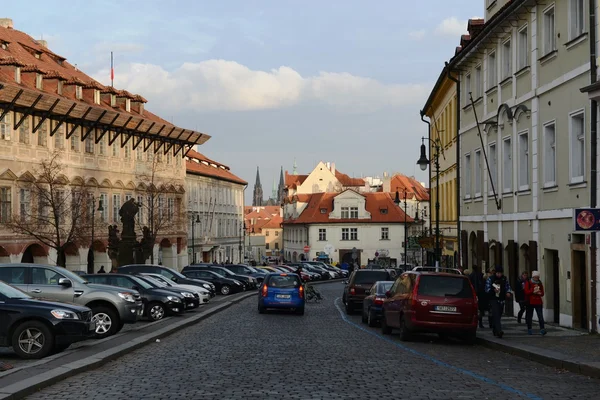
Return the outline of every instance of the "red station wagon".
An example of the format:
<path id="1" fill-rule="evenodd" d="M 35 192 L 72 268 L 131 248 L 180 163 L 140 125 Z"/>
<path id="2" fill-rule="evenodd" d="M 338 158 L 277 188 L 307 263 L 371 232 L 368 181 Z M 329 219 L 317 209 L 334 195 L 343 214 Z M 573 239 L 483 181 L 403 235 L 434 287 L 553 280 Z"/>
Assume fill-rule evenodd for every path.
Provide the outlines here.
<path id="1" fill-rule="evenodd" d="M 398 277 L 386 295 L 383 305 L 381 326 L 383 334 L 390 334 L 393 328 L 400 329 L 400 340 L 407 341 L 415 333 L 437 333 L 441 335 L 457 336 L 471 343 L 475 343 L 478 320 L 477 314 L 478 310 L 476 293 L 468 277 L 460 274 L 458 270 L 440 269 L 447 272 L 436 272 L 434 267 L 430 272 L 425 269 L 407 272 Z"/>

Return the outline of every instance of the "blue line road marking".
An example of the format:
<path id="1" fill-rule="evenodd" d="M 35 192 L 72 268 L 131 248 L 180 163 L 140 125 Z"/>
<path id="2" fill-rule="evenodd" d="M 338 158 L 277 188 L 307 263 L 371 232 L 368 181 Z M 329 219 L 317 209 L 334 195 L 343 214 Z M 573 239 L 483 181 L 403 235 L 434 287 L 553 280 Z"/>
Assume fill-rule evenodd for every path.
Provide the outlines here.
<path id="1" fill-rule="evenodd" d="M 336 298 L 334 303 L 342 318 L 345 322 L 366 333 L 370 334 L 395 346 L 403 350 L 411 353 L 422 358 L 432 362 L 440 366 L 445 367 L 486 383 L 498 387 L 507 392 L 532 400 L 543 400 L 543 398 L 531 393 L 526 393 L 514 388 L 473 372 L 469 370 L 452 365 L 420 352 L 406 346 L 400 343 L 364 327 L 348 319 L 344 312 L 342 310 L 339 305 L 340 297 Z"/>

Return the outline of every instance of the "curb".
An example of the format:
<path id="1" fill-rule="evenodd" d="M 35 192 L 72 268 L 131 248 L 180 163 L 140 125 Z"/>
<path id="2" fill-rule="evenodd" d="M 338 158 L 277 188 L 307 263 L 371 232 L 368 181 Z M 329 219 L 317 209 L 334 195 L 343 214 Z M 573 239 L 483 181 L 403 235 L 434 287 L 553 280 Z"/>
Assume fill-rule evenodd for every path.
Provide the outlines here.
<path id="1" fill-rule="evenodd" d="M 546 350 L 540 351 L 540 349 L 525 345 L 519 344 L 507 344 L 500 339 L 485 338 L 478 336 L 477 343 L 489 348 L 507 353 L 527 359 L 550 367 L 567 370 L 567 371 L 598 379 L 600 379 L 600 362 L 586 362 L 571 358 L 561 353 L 550 350 Z"/>
<path id="2" fill-rule="evenodd" d="M 86 358 L 66 364 L 62 366 L 5 387 L 0 388 L 0 400 L 17 400 L 34 393 L 41 389 L 52 385 L 77 374 L 98 368 L 105 364 L 158 339 L 165 337 L 181 329 L 186 328 L 199 322 L 233 305 L 253 296 L 258 294 L 258 291 L 247 293 L 233 300 L 223 302 L 217 306 L 185 320 L 173 324 L 151 333 L 135 338 L 128 342 Z"/>

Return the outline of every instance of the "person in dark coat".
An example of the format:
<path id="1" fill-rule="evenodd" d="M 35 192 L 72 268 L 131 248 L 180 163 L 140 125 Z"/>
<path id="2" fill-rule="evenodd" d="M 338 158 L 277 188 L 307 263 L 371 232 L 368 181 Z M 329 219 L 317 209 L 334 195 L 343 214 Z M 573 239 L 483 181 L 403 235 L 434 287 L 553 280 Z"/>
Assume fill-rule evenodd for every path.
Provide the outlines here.
<path id="1" fill-rule="evenodd" d="M 102 265 L 98 272 L 99 274 L 102 273 L 106 273 L 104 265 Z"/>
<path id="2" fill-rule="evenodd" d="M 508 279 L 503 275 L 503 268 L 500 264 L 495 267 L 495 274 L 490 276 L 486 281 L 485 292 L 490 295 L 490 302 L 492 314 L 492 326 L 494 335 L 501 339 L 504 333 L 502 329 L 501 320 L 506 299 L 510 299 L 512 292 Z"/>
<path id="3" fill-rule="evenodd" d="M 480 272 L 478 267 L 474 265 L 472 268 L 472 272 L 470 273 L 469 278 L 477 294 L 478 298 L 478 304 L 479 316 L 478 314 L 479 326 L 480 328 L 484 328 L 483 323 L 483 318 L 485 313 L 489 306 L 488 296 L 485 292 L 485 282 L 483 274 Z"/>
<path id="4" fill-rule="evenodd" d="M 517 282 L 515 289 L 515 299 L 518 303 L 520 308 L 518 313 L 517 318 L 519 325 L 522 321 L 522 318 L 527 308 L 526 298 L 524 290 L 525 285 L 529 279 L 527 271 L 524 271 L 521 275 Z"/>

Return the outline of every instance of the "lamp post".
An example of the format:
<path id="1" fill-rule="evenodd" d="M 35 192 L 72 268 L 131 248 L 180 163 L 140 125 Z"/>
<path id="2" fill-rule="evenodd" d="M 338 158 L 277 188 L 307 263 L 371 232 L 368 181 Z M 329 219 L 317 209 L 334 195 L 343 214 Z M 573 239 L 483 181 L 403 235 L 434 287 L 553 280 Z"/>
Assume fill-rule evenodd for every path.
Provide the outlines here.
<path id="1" fill-rule="evenodd" d="M 436 191 L 435 214 L 435 231 L 435 257 L 436 267 L 439 267 L 440 259 L 440 248 L 439 225 L 439 210 L 440 206 L 439 199 L 439 177 L 440 171 L 439 158 L 440 146 L 438 142 L 428 138 L 428 140 L 432 143 L 435 150 L 434 157 L 436 180 Z M 425 138 L 423 137 L 421 146 L 420 157 L 417 163 L 422 171 L 425 171 L 430 164 L 430 160 L 427 158 L 426 151 L 426 147 L 424 143 Z"/>
<path id="2" fill-rule="evenodd" d="M 405 187 L 404 192 L 404 215 L 405 213 L 404 222 L 404 264 L 406 267 L 407 263 L 407 258 L 408 238 L 407 215 L 407 192 Z M 398 190 L 396 190 L 394 203 L 399 207 L 400 205 L 400 201 L 399 194 Z"/>
<path id="3" fill-rule="evenodd" d="M 196 223 L 200 223 L 200 217 L 199 215 L 195 215 L 195 219 L 193 214 L 192 216 L 191 226 L 192 230 L 192 254 L 193 252 L 192 259 L 192 264 L 196 264 L 195 242 L 195 225 Z"/>
<path id="4" fill-rule="evenodd" d="M 88 252 L 88 256 L 87 273 L 92 275 L 94 272 L 94 251 L 93 247 L 95 238 L 95 226 L 96 198 L 93 196 L 91 196 L 91 240 L 90 247 Z M 98 207 L 97 211 L 104 212 L 103 204 L 102 200 L 98 200 Z"/>

